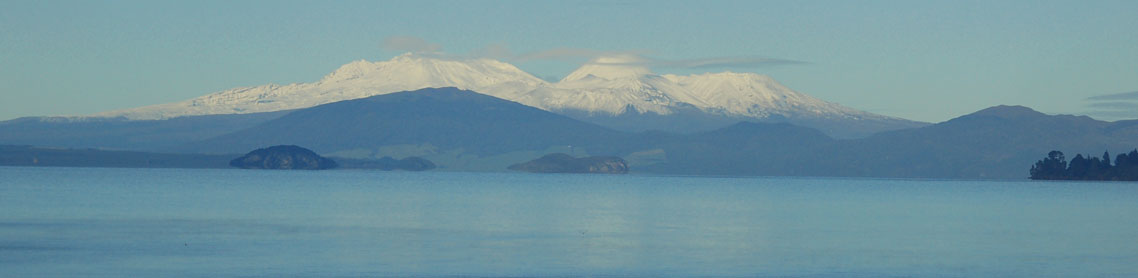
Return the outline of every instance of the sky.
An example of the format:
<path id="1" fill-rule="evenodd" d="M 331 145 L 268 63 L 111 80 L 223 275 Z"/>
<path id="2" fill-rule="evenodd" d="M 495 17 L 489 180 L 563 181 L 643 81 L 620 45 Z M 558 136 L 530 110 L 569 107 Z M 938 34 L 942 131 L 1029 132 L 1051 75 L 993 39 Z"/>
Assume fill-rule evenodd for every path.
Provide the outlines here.
<path id="1" fill-rule="evenodd" d="M 558 80 L 586 61 L 579 57 L 519 58 L 529 54 L 571 50 L 585 53 L 630 52 L 665 61 L 721 61 L 700 67 L 664 63 L 653 69 L 658 73 L 753 72 L 768 75 L 796 91 L 865 111 L 920 121 L 940 122 L 995 105 L 1024 105 L 1046 113 L 1086 115 L 1105 120 L 1138 119 L 1138 15 L 1138 1 L 642 1 L 327 1 L 0 1 L 0 120 L 28 116 L 77 115 L 179 101 L 235 87 L 316 81 L 339 66 L 355 60 L 383 61 L 416 46 L 458 55 L 499 57 L 540 78 Z"/>

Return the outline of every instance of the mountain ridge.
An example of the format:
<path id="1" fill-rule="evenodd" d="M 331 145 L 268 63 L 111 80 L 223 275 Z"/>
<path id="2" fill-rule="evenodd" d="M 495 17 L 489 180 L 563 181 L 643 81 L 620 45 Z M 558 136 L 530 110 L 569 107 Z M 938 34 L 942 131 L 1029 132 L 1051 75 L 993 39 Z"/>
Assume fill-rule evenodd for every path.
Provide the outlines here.
<path id="1" fill-rule="evenodd" d="M 52 118 L 0 122 L 0 144 L 36 144 L 47 147 L 50 142 L 67 142 L 68 147 L 105 148 L 107 142 L 165 152 L 200 153 L 239 153 L 264 146 L 290 144 L 309 146 L 322 155 L 363 160 L 391 157 L 419 156 L 435 162 L 441 170 L 478 171 L 503 171 L 507 166 L 553 153 L 564 153 L 576 156 L 602 155 L 623 157 L 633 173 L 714 175 L 844 176 L 898 178 L 1026 178 L 1027 166 L 1052 149 L 1081 153 L 1117 152 L 1133 149 L 1138 135 L 1138 121 L 1105 122 L 1082 116 L 1044 114 L 1023 106 L 995 106 L 929 126 L 884 132 L 860 139 L 835 139 L 818 130 L 789 123 L 740 121 L 714 130 L 684 134 L 656 131 L 632 133 L 613 130 L 504 99 L 455 88 L 418 90 L 343 101 L 292 111 L 284 115 L 256 114 L 197 116 L 158 121 L 130 121 L 116 120 L 65 122 Z M 252 127 L 234 124 L 230 117 L 258 116 L 242 120 Z M 148 165 L 143 154 L 131 154 L 137 165 Z M 215 120 L 231 124 L 211 131 L 197 128 L 215 126 Z M 20 156 L 21 163 L 34 162 L 34 157 Z M 167 146 L 193 140 L 174 149 Z M 230 129 L 236 131 L 210 136 Z"/>
<path id="2" fill-rule="evenodd" d="M 91 115 L 97 117 L 125 117 L 129 119 L 161 119 L 179 116 L 214 114 L 239 114 L 305 108 L 333 102 L 425 88 L 453 87 L 474 91 L 565 115 L 586 115 L 575 118 L 596 123 L 613 122 L 612 117 L 628 114 L 652 114 L 665 123 L 641 127 L 630 126 L 630 131 L 670 127 L 669 121 L 684 121 L 680 117 L 696 113 L 725 120 L 709 122 L 733 122 L 737 120 L 766 121 L 796 120 L 800 124 L 814 127 L 840 137 L 860 137 L 880 131 L 919 126 L 923 123 L 869 113 L 822 100 L 789 89 L 768 76 L 751 73 L 711 73 L 683 76 L 654 74 L 635 56 L 599 57 L 585 64 L 556 83 L 544 81 L 508 63 L 490 59 L 461 58 L 444 58 L 421 54 L 406 53 L 385 61 L 373 62 L 358 60 L 343 65 L 314 83 L 272 84 L 230 89 L 183 101 L 100 113 Z M 608 127 L 623 128 L 630 125 L 617 123 Z M 699 130 L 671 130 L 688 133 Z M 849 122 L 864 122 L 860 126 Z"/>
<path id="3" fill-rule="evenodd" d="M 183 151 L 214 153 L 229 153 L 254 146 L 288 144 L 302 145 L 320 153 L 331 153 L 362 149 L 375 150 L 392 145 L 430 145 L 440 151 L 457 150 L 476 155 L 491 155 L 520 150 L 542 150 L 551 146 L 586 145 L 603 145 L 603 138 L 624 137 L 621 133 L 521 104 L 467 90 L 452 87 L 424 89 L 381 95 L 326 104 L 300 110 L 240 131 L 184 146 Z"/>

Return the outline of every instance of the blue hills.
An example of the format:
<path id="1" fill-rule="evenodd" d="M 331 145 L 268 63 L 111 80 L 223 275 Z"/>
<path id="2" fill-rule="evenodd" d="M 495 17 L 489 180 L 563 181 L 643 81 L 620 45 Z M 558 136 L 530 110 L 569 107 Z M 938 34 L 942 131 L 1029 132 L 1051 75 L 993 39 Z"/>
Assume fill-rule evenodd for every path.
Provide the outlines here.
<path id="1" fill-rule="evenodd" d="M 87 121 L 29 118 L 0 122 L 0 144 L 191 154 L 238 154 L 270 145 L 300 145 L 326 156 L 368 160 L 380 158 L 418 156 L 434 161 L 441 170 L 505 171 L 506 166 L 560 151 L 578 156 L 593 155 L 618 156 L 628 159 L 632 173 L 703 175 L 774 175 L 942 178 L 1025 178 L 1030 165 L 1049 151 L 1059 149 L 1072 153 L 1124 152 L 1138 146 L 1138 121 L 1105 122 L 1082 116 L 1048 115 L 1020 106 L 997 106 L 928 126 L 883 132 L 859 139 L 835 139 L 818 130 L 791 124 L 743 122 L 710 131 L 684 134 L 657 131 L 631 132 L 618 131 L 506 100 L 455 88 L 430 88 L 331 103 L 293 111 L 234 115 L 181 117 L 167 120 L 136 121 L 116 120 Z"/>

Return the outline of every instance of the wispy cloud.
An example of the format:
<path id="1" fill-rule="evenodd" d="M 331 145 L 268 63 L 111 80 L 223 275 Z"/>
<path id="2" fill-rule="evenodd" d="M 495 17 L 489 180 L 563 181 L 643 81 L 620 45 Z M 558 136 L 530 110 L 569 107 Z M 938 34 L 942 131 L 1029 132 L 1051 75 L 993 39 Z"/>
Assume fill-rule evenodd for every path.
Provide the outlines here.
<path id="1" fill-rule="evenodd" d="M 1126 119 L 1133 119 L 1138 118 L 1138 91 L 1130 92 L 1101 95 L 1089 97 L 1083 99 L 1088 102 L 1086 106 L 1092 110 L 1086 114 L 1111 120 Z"/>
<path id="2" fill-rule="evenodd" d="M 1113 102 L 1106 102 L 1092 103 L 1088 105 L 1089 107 L 1103 109 L 1131 110 L 1138 114 L 1138 102 L 1126 102 L 1117 101 Z"/>
<path id="3" fill-rule="evenodd" d="M 1138 111 L 1111 110 L 1097 110 L 1095 111 L 1086 112 L 1086 115 L 1092 116 L 1096 118 L 1107 120 L 1119 120 L 1134 119 L 1138 119 Z"/>
<path id="4" fill-rule="evenodd" d="M 1133 91 L 1135 92 L 1130 92 L 1111 94 L 1094 96 L 1086 98 L 1085 100 L 1093 101 L 1114 100 L 1138 100 L 1138 91 Z"/>
<path id="5" fill-rule="evenodd" d="M 547 60 L 586 59 L 593 59 L 599 57 L 625 55 L 641 56 L 648 51 L 607 51 L 579 48 L 570 48 L 565 47 L 561 48 L 556 48 L 528 53 L 519 55 L 513 58 L 518 61 Z"/>
<path id="6" fill-rule="evenodd" d="M 581 48 L 562 47 L 517 54 L 504 44 L 492 44 L 465 54 L 451 54 L 442 52 L 442 46 L 417 37 L 405 36 L 387 38 L 382 44 L 383 48 L 396 51 L 405 51 L 434 56 L 438 58 L 457 59 L 468 59 L 487 58 L 506 61 L 517 62 L 544 61 L 553 60 L 602 64 L 594 60 L 603 57 L 613 57 L 617 56 L 634 57 L 633 59 L 622 59 L 618 62 L 604 62 L 604 64 L 640 66 L 651 68 L 694 69 L 734 68 L 741 69 L 756 68 L 774 66 L 810 64 L 803 61 L 755 56 L 728 56 L 688 59 L 667 59 L 651 57 L 649 50 L 601 50 Z"/>
<path id="7" fill-rule="evenodd" d="M 605 62 L 593 61 L 587 62 L 595 64 L 640 66 L 654 68 L 693 69 L 728 68 L 753 68 L 783 65 L 810 64 L 808 62 L 786 59 L 751 56 L 731 56 L 676 60 L 651 57 L 647 55 L 648 51 L 608 51 L 574 48 L 557 48 L 515 56 L 513 60 L 519 61 L 546 60 L 584 59 L 591 60 L 602 57 L 610 57 L 617 56 L 634 57 L 630 59 L 621 59 L 621 62 Z"/>
<path id="8" fill-rule="evenodd" d="M 715 68 L 754 68 L 770 66 L 804 64 L 810 64 L 807 62 L 785 59 L 744 56 L 729 56 L 727 57 L 718 57 L 693 59 L 673 60 L 643 57 L 642 61 L 625 63 L 603 63 L 606 64 L 618 64 L 635 65 L 656 68 L 702 69 Z"/>

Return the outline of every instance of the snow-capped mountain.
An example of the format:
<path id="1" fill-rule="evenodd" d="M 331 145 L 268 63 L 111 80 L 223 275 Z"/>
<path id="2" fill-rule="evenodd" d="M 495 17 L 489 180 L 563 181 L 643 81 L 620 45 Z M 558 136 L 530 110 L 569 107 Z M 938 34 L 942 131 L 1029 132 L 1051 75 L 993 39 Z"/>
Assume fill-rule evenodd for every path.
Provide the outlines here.
<path id="1" fill-rule="evenodd" d="M 655 117 L 689 116 L 696 112 L 700 117 L 720 119 L 712 122 L 701 121 L 699 125 L 742 120 L 799 119 L 809 122 L 805 125 L 828 130 L 810 123 L 830 119 L 848 121 L 886 121 L 904 124 L 913 122 L 869 113 L 828 102 L 791 90 L 767 76 L 750 73 L 710 73 L 684 76 L 655 74 L 645 66 L 645 61 L 635 56 L 626 55 L 596 58 L 555 83 L 546 82 L 507 63 L 489 59 L 451 59 L 408 53 L 383 62 L 356 61 L 342 66 L 317 82 L 236 88 L 180 102 L 95 114 L 100 117 L 125 117 L 129 119 L 161 119 L 187 115 L 235 114 L 299 109 L 332 102 L 432 87 L 455 87 L 474 91 L 605 125 L 606 117 L 635 117 L 640 114 Z M 670 124 L 635 126 L 616 124 L 607 126 L 635 130 L 668 128 Z"/>
<path id="2" fill-rule="evenodd" d="M 332 102 L 367 97 L 382 94 L 432 87 L 455 87 L 475 91 L 505 99 L 514 99 L 547 83 L 507 63 L 488 59 L 476 59 L 458 60 L 432 58 L 408 53 L 383 62 L 356 61 L 346 64 L 314 83 L 297 83 L 286 85 L 269 84 L 260 86 L 235 88 L 180 102 L 148 106 L 137 108 L 100 113 L 93 116 L 106 117 L 125 117 L 129 119 L 161 119 L 194 115 L 254 113 L 304 108 Z"/>
<path id="3" fill-rule="evenodd" d="M 605 113 L 616 115 L 629 112 L 650 113 L 665 115 L 674 113 L 677 108 L 681 109 L 693 106 L 707 113 L 763 119 L 776 115 L 782 116 L 859 118 L 866 117 L 882 117 L 822 100 L 791 90 L 769 77 L 752 73 L 723 72 L 683 76 L 670 74 L 661 76 L 640 65 L 643 61 L 631 56 L 598 58 L 584 65 L 559 82 L 548 87 L 541 87 L 519 99 L 520 102 L 548 110 L 578 110 L 594 114 Z M 625 111 L 630 107 L 637 111 Z"/>
<path id="4" fill-rule="evenodd" d="M 718 110 L 727 115 L 740 115 L 757 118 L 766 118 L 773 115 L 794 116 L 837 117 L 861 118 L 868 117 L 883 117 L 825 101 L 791 90 L 767 76 L 751 73 L 720 72 L 683 76 L 669 74 L 662 77 L 677 84 L 690 92 L 696 97 L 706 102 L 709 109 Z"/>
<path id="5" fill-rule="evenodd" d="M 600 57 L 582 66 L 557 83 L 537 88 L 513 101 L 552 111 L 576 110 L 590 114 L 601 114 L 616 115 L 624 113 L 652 113 L 664 115 L 673 113 L 677 107 L 709 107 L 704 101 L 694 96 L 686 89 L 673 82 L 654 74 L 645 67 L 637 65 L 638 59 L 632 56 Z M 627 111 L 631 107 L 636 111 Z"/>

